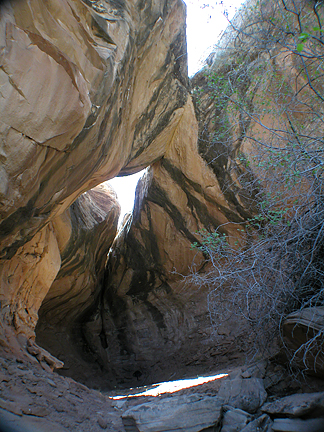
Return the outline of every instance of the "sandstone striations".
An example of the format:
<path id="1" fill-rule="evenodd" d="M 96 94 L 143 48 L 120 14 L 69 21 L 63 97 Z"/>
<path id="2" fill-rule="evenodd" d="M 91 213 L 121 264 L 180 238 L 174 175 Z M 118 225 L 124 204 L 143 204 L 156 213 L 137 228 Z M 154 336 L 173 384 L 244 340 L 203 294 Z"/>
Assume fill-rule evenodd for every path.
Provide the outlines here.
<path id="1" fill-rule="evenodd" d="M 53 216 L 67 208 L 79 194 L 116 175 L 123 169 L 124 173 L 135 172 L 162 156 L 178 120 L 177 110 L 185 104 L 187 98 L 186 81 L 186 56 L 184 40 L 184 6 L 177 1 L 154 4 L 128 3 L 100 6 L 95 2 L 56 0 L 45 3 L 36 0 L 7 3 L 1 7 L 1 73 L 3 98 L 1 112 L 3 145 L 1 222 L 2 256 L 9 257 Z"/>
<path id="2" fill-rule="evenodd" d="M 294 292 L 294 281 L 302 275 L 301 267 L 316 274 L 311 283 L 321 286 L 321 254 L 317 255 L 318 263 L 308 265 L 307 251 L 310 244 L 300 247 L 310 226 L 298 219 L 305 206 L 320 208 L 321 181 L 318 185 L 311 176 L 299 174 L 319 169 L 316 160 L 321 149 L 318 134 L 322 129 L 322 103 L 306 78 L 315 66 L 304 65 L 290 38 L 285 39 L 279 27 L 272 27 L 270 18 L 276 6 L 262 3 L 260 9 L 248 8 L 235 24 L 249 23 L 244 30 L 225 34 L 220 48 L 211 56 L 205 69 L 194 77 L 191 81 L 194 105 L 189 100 L 184 108 L 178 126 L 161 159 L 152 165 L 137 186 L 135 208 L 113 245 L 109 257 L 100 318 L 96 327 L 101 328 L 107 342 L 96 343 L 90 335 L 89 341 L 105 364 L 112 366 L 115 374 L 119 364 L 123 364 L 130 378 L 138 368 L 149 381 L 166 365 L 198 366 L 206 367 L 218 361 L 239 358 L 251 348 L 255 338 L 249 339 L 245 330 L 250 326 L 260 336 L 268 330 L 267 325 L 297 306 L 294 302 L 298 294 Z M 212 279 L 209 287 L 193 285 L 180 279 L 194 270 L 208 271 L 200 249 L 191 249 L 192 243 L 202 244 L 198 231 L 210 232 L 217 229 L 220 235 L 225 235 L 231 245 L 239 243 L 248 249 L 257 229 L 263 230 L 266 221 L 277 228 L 278 237 L 250 261 L 255 272 L 241 278 L 230 277 L 226 282 Z M 279 263 L 275 261 L 280 253 L 286 254 L 289 270 L 274 281 Z M 310 25 L 316 17 L 306 3 L 300 2 L 301 16 Z M 277 256 L 268 254 L 282 238 L 288 239 Z M 291 216 L 296 240 L 290 237 L 286 215 Z M 321 209 L 311 223 L 321 228 Z M 262 305 L 265 285 L 270 302 Z M 311 48 L 319 68 L 321 61 L 315 48 Z M 311 164 L 304 157 L 304 147 L 310 153 Z M 269 327 L 269 336 L 273 342 L 273 328 Z M 262 310 L 270 312 L 263 321 Z M 95 314 L 90 320 L 93 327 L 96 320 Z M 214 324 L 209 318 L 216 311 Z M 292 261 L 302 255 L 304 261 Z M 233 260 L 231 270 L 238 264 Z M 300 144 L 301 134 L 305 140 Z M 252 285 L 256 290 L 250 294 Z M 252 30 L 247 30 L 252 22 Z"/>
<path id="3" fill-rule="evenodd" d="M 53 220 L 53 226 L 56 233 L 62 261 L 61 268 L 54 281 L 49 292 L 44 299 L 39 313 L 40 321 L 46 323 L 68 326 L 72 322 L 94 303 L 100 292 L 100 285 L 106 261 L 107 253 L 116 233 L 120 208 L 115 195 L 111 188 L 106 185 L 100 185 L 80 196 L 64 213 Z"/>
<path id="4" fill-rule="evenodd" d="M 158 3 L 126 2 L 101 3 L 76 0 L 53 0 L 46 2 L 20 0 L 1 4 L 1 97 L 1 218 L 0 227 L 3 276 L 7 283 L 1 287 L 1 299 L 3 307 L 14 303 L 18 314 L 25 315 L 24 322 L 29 322 L 27 336 L 31 336 L 37 320 L 37 312 L 60 268 L 60 246 L 70 238 L 69 222 L 65 225 L 65 212 L 81 193 L 120 173 L 125 174 L 138 171 L 161 157 L 175 131 L 188 96 L 184 17 L 184 5 L 179 1 L 167 1 Z M 57 282 L 45 302 L 50 309 L 65 302 L 52 299 L 58 295 L 71 304 L 69 277 L 62 269 Z M 72 290 L 76 295 L 75 309 L 88 307 L 90 288 L 83 292 L 81 280 L 95 277 L 80 274 L 76 282 L 72 276 Z M 12 274 L 21 256 L 28 256 L 28 262 L 23 261 L 23 274 L 29 273 L 29 277 L 20 281 L 17 271 L 13 280 Z M 42 279 L 40 265 L 47 267 L 48 273 L 45 278 L 32 287 L 28 281 Z M 37 290 L 37 300 L 30 309 L 24 304 L 33 298 L 26 293 Z M 70 313 L 73 307 L 63 306 L 61 317 Z M 8 312 L 7 321 L 11 322 L 16 312 Z M 107 247 L 112 233 L 98 249 Z M 58 241 L 53 233 L 53 223 L 57 227 Z M 74 257 L 65 255 L 62 259 L 72 261 Z M 44 313 L 50 314 L 44 305 Z M 60 314 L 51 311 L 51 316 Z"/>
<path id="5" fill-rule="evenodd" d="M 8 328 L 12 322 L 15 331 L 22 336 L 22 342 L 25 337 L 34 339 L 34 333 L 36 324 L 40 325 L 39 318 L 39 312 L 47 317 L 42 322 L 46 323 L 49 327 L 60 324 L 66 329 L 91 306 L 96 302 L 100 292 L 100 285 L 108 250 L 116 233 L 118 219 L 120 208 L 116 200 L 115 194 L 109 187 L 99 186 L 78 197 L 73 205 L 44 228 L 29 242 L 18 250 L 11 260 L 4 260 L 1 267 L 2 307 L 2 324 Z M 58 343 L 57 337 L 52 337 L 53 343 Z M 2 338 L 6 333 L 5 329 Z"/>
<path id="6" fill-rule="evenodd" d="M 224 225 L 223 232 L 237 236 L 237 226 L 229 222 L 234 220 L 239 222 L 243 220 L 233 201 L 227 200 L 212 170 L 198 154 L 197 146 L 198 126 L 191 101 L 184 109 L 180 122 L 171 142 L 162 159 L 151 166 L 137 186 L 134 210 L 113 244 L 109 257 L 103 307 L 103 328 L 107 341 L 103 358 L 108 355 L 111 360 L 108 364 L 116 366 L 121 362 L 131 371 L 138 369 L 148 373 L 148 366 L 153 367 L 157 359 L 164 359 L 165 363 L 183 365 L 201 361 L 196 358 L 197 346 L 202 345 L 206 362 L 213 363 L 214 359 L 209 352 L 212 330 L 207 302 L 207 289 L 195 287 L 183 281 L 183 275 L 188 275 L 192 265 L 199 269 L 204 263 L 203 253 L 191 248 L 191 244 L 200 240 L 198 232 L 203 229 L 211 230 Z M 188 337 L 192 343 L 187 343 Z"/>
<path id="7" fill-rule="evenodd" d="M 73 380 L 47 376 L 54 368 L 89 385 L 105 389 L 117 385 L 146 384 L 172 376 L 196 374 L 235 365 L 252 352 L 254 339 L 270 333 L 271 347 L 276 347 L 272 324 L 282 322 L 285 342 L 300 363 L 315 373 L 323 372 L 323 211 L 322 196 L 323 164 L 323 86 L 321 80 L 323 50 L 321 10 L 302 0 L 293 3 L 299 7 L 299 14 L 277 7 L 278 2 L 251 2 L 234 23 L 235 30 L 224 34 L 220 47 L 210 57 L 205 68 L 189 81 L 187 74 L 185 27 L 185 7 L 181 0 L 9 0 L 0 4 L 0 344 L 4 357 L 1 364 L 19 380 L 16 390 L 7 378 L 0 376 L 5 396 L 0 406 L 14 413 L 46 417 L 69 429 L 62 401 L 57 401 L 54 415 L 43 398 L 49 385 L 56 389 L 55 397 L 65 397 L 70 388 L 68 410 L 74 404 L 78 417 L 88 393 L 98 398 L 94 405 L 96 422 L 93 430 L 109 428 L 100 395 L 79 384 L 76 391 Z M 259 413 L 269 395 L 302 390 L 283 378 L 285 371 L 266 363 L 235 373 L 219 389 L 218 399 L 193 396 L 193 406 L 211 415 L 199 426 L 194 415 L 190 417 L 181 397 L 170 423 L 163 422 L 171 400 L 161 404 L 160 418 L 166 429 L 180 430 L 183 415 L 188 415 L 188 428 L 196 430 L 222 423 L 223 430 L 233 430 L 236 421 L 246 430 L 290 427 L 290 423 L 311 425 L 323 421 L 315 418 L 322 405 L 323 393 L 316 394 L 308 418 L 279 419 L 281 412 L 289 417 L 285 399 Z M 148 168 L 137 186 L 134 209 L 117 232 L 120 209 L 115 193 L 102 183 L 113 177 L 130 174 Z M 134 410 L 131 404 L 123 417 L 126 430 L 157 430 L 146 411 L 159 412 L 159 407 L 148 404 Z M 81 419 L 73 419 L 73 425 L 88 432 L 93 411 L 85 410 Z M 304 396 L 287 401 L 300 414 Z M 272 18 L 281 19 L 288 16 L 289 32 Z M 24 375 L 31 361 L 35 361 L 28 379 Z M 23 409 L 18 409 L 12 401 L 19 403 L 22 388 Z M 35 371 L 40 364 L 46 385 Z M 31 387 L 33 379 L 40 386 L 39 392 Z M 121 428 L 121 411 L 115 424 Z M 210 406 L 217 406 L 216 413 L 210 413 Z M 9 358 L 15 353 L 17 362 Z"/>

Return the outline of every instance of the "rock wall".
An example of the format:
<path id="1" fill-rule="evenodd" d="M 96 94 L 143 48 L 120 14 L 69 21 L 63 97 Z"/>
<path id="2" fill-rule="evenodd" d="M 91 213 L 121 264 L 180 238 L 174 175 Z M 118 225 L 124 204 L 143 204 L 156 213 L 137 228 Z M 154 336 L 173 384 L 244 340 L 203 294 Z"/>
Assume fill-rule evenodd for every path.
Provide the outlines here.
<path id="1" fill-rule="evenodd" d="M 140 370 L 148 379 L 157 380 L 163 377 L 156 363 L 161 362 L 168 371 L 176 367 L 202 363 L 197 357 L 197 350 L 203 350 L 209 364 L 214 363 L 214 351 L 212 356 L 208 354 L 214 344 L 212 324 L 210 318 L 206 288 L 198 288 L 183 279 L 194 265 L 198 269 L 204 265 L 204 255 L 196 249 L 191 248 L 191 244 L 200 240 L 198 232 L 202 229 L 212 230 L 223 225 L 223 231 L 237 237 L 237 226 L 229 222 L 243 220 L 233 201 L 227 200 L 212 170 L 199 154 L 197 148 L 198 126 L 193 105 L 190 100 L 184 108 L 178 127 L 163 158 L 151 166 L 137 185 L 134 212 L 125 222 L 110 251 L 102 310 L 97 327 L 103 329 L 106 341 L 103 345 L 90 329 L 86 332 L 89 343 L 108 367 L 113 368 L 115 376 L 121 363 L 127 371 L 129 380 L 133 372 Z M 88 325 L 89 329 L 95 327 L 95 316 Z"/>
<path id="2" fill-rule="evenodd" d="M 182 1 L 142 2 L 105 2 L 73 0 L 52 0 L 45 3 L 38 0 L 21 0 L 1 3 L 0 18 L 1 65 L 0 72 L 2 98 L 0 104 L 1 163 L 0 232 L 2 267 L 1 302 L 6 323 L 12 323 L 14 316 L 24 316 L 22 320 L 29 328 L 22 331 L 30 338 L 37 320 L 37 311 L 47 294 L 42 313 L 58 321 L 66 316 L 75 317 L 68 305 L 61 312 L 52 312 L 56 307 L 60 309 L 63 297 L 68 303 L 75 293 L 78 299 L 74 307 L 82 312 L 89 306 L 90 287 L 84 291 L 87 279 L 97 278 L 81 272 L 69 281 L 69 275 L 62 268 L 57 281 L 51 285 L 59 271 L 61 259 L 72 270 L 73 255 L 79 244 L 70 245 L 63 252 L 59 248 L 79 231 L 78 222 L 75 226 L 65 219 L 69 213 L 75 218 L 76 213 L 68 207 L 84 192 L 118 174 L 127 174 L 138 171 L 161 157 L 177 126 L 182 109 L 188 97 L 185 34 L 185 10 Z M 116 204 L 111 204 L 115 209 L 108 218 L 111 228 L 101 247 L 107 249 L 114 232 L 117 214 Z M 39 294 L 32 309 L 24 306 L 33 298 L 28 293 L 35 291 Z M 90 258 L 92 269 L 103 265 L 94 263 L 95 257 Z M 81 197 L 77 208 L 92 195 Z M 22 281 L 15 273 L 22 266 Z M 99 226 L 102 219 L 102 209 L 99 205 Z M 37 281 L 37 288 L 30 285 L 31 281 Z M 80 246 L 84 254 L 89 246 Z"/>
<path id="3" fill-rule="evenodd" d="M 108 378 L 123 379 L 130 382 L 142 374 L 147 381 L 161 379 L 170 370 L 181 367 L 193 373 L 195 367 L 214 368 L 217 362 L 238 359 L 247 350 L 248 338 L 238 339 L 245 327 L 234 314 L 216 333 L 211 319 L 208 286 L 194 286 L 187 277 L 193 269 L 204 272 L 209 264 L 201 251 L 190 246 L 194 243 L 201 245 L 201 230 L 218 231 L 234 242 L 246 241 L 245 224 L 257 212 L 259 191 L 267 189 L 268 178 L 262 172 L 254 144 L 262 139 L 282 146 L 288 140 L 266 135 L 268 130 L 289 129 L 292 121 L 299 120 L 307 129 L 322 133 L 322 126 L 317 126 L 321 115 L 314 120 L 305 107 L 312 99 L 305 89 L 309 84 L 302 74 L 289 40 L 283 49 L 271 32 L 255 46 L 248 32 L 235 37 L 225 33 L 222 47 L 208 59 L 209 65 L 189 82 L 187 74 L 185 28 L 185 7 L 181 0 L 94 1 L 82 0 L 11 0 L 0 5 L 0 79 L 1 87 L 0 112 L 0 256 L 2 344 L 11 346 L 10 328 L 20 341 L 34 340 L 37 325 L 37 342 L 71 365 L 85 343 Z M 115 176 L 133 173 L 149 167 L 137 188 L 134 210 L 114 240 L 119 210 L 114 194 L 99 184 Z M 272 16 L 268 3 L 261 3 L 263 18 Z M 231 301 L 231 290 L 224 293 L 225 304 Z M 77 374 L 86 371 L 85 363 L 79 363 Z M 72 341 L 77 345 L 76 350 L 69 349 Z M 106 268 L 106 256 L 113 241 Z M 38 351 L 30 341 L 30 351 Z M 282 102 L 282 87 L 286 99 Z"/>
<path id="4" fill-rule="evenodd" d="M 8 325 L 13 324 L 15 330 L 18 334 L 22 333 L 28 337 L 32 337 L 38 318 L 37 313 L 60 268 L 61 262 L 61 257 L 57 241 L 52 224 L 49 224 L 36 234 L 33 239 L 24 245 L 24 247 L 20 247 L 14 257 L 1 263 L 1 301 L 2 325 Z"/>
<path id="5" fill-rule="evenodd" d="M 49 291 L 43 301 L 39 313 L 39 325 L 43 322 L 50 325 L 59 325 L 64 323 L 65 328 L 79 317 L 95 302 L 100 292 L 100 285 L 106 261 L 107 253 L 115 237 L 120 209 L 113 191 L 108 186 L 100 185 L 80 196 L 64 213 L 53 220 L 54 229 L 56 233 L 62 259 L 61 267 Z"/>
<path id="6" fill-rule="evenodd" d="M 248 321 L 233 308 L 231 286 L 219 295 L 228 319 L 215 330 L 212 311 L 219 306 L 210 304 L 208 294 L 219 287 L 211 285 L 207 288 L 191 284 L 187 276 L 194 270 L 204 271 L 206 264 L 200 250 L 190 248 L 193 242 L 200 244 L 201 239 L 198 231 L 203 229 L 226 234 L 230 242 L 247 242 L 251 239 L 245 230 L 248 220 L 258 214 L 259 204 L 267 193 L 278 197 L 271 210 L 293 205 L 292 197 L 307 197 L 307 177 L 291 182 L 284 175 L 281 185 L 278 180 L 282 173 L 285 162 L 273 158 L 266 148 L 271 148 L 275 154 L 293 144 L 297 145 L 295 124 L 312 142 L 317 142 L 322 125 L 305 106 L 309 106 L 320 115 L 322 108 L 314 99 L 313 91 L 308 84 L 305 71 L 291 39 L 278 40 L 283 37 L 278 28 L 273 29 L 268 19 L 274 11 L 276 4 L 261 3 L 260 10 L 250 1 L 247 8 L 237 20 L 236 25 L 252 22 L 255 28 L 237 33 L 230 31 L 224 35 L 221 46 L 208 60 L 206 67 L 191 80 L 194 105 L 189 100 L 184 108 L 177 128 L 162 158 L 151 166 L 137 186 L 135 208 L 113 245 L 109 256 L 104 294 L 99 322 L 94 314 L 88 325 L 87 338 L 99 358 L 117 375 L 119 366 L 123 365 L 128 381 L 138 369 L 148 381 L 163 379 L 163 374 L 176 368 L 193 373 L 191 366 L 215 367 L 218 362 L 227 362 L 244 356 L 252 346 L 253 336 L 247 337 Z M 313 19 L 306 3 L 300 2 L 303 19 Z M 97 328 L 104 333 L 105 341 L 94 338 L 90 328 Z M 262 168 L 268 164 L 269 170 Z"/>
<path id="7" fill-rule="evenodd" d="M 1 9 L 1 71 L 3 95 L 1 113 L 3 147 L 1 224 L 2 256 L 9 257 L 55 214 L 62 212 L 83 192 L 116 175 L 123 169 L 123 173 L 136 172 L 162 156 L 170 134 L 177 124 L 176 110 L 185 104 L 187 96 L 186 83 L 186 59 L 184 39 L 184 7 L 179 1 L 146 4 L 129 2 L 100 5 L 96 2 L 53 0 L 46 3 L 34 0 L 30 1 L 7 2 Z"/>
<path id="8" fill-rule="evenodd" d="M 66 330 L 96 301 L 100 292 L 100 283 L 102 279 L 108 250 L 115 236 L 120 208 L 114 192 L 106 186 L 98 186 L 78 198 L 72 206 L 37 233 L 30 242 L 20 248 L 11 260 L 3 260 L 1 264 L 1 291 L 2 321 L 3 331 L 0 339 L 6 344 L 11 343 L 10 328 L 12 326 L 23 342 L 26 337 L 34 339 L 35 326 L 45 322 L 45 326 L 63 325 Z M 57 343 L 57 337 L 52 339 Z M 44 315 L 45 319 L 38 319 Z"/>

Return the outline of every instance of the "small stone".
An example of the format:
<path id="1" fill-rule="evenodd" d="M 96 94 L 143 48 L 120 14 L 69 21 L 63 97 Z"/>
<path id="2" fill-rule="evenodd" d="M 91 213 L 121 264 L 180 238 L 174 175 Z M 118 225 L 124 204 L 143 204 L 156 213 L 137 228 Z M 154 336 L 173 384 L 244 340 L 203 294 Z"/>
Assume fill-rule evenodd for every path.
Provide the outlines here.
<path id="1" fill-rule="evenodd" d="M 99 416 L 97 420 L 97 421 L 99 425 L 102 429 L 107 429 L 108 425 L 107 419 L 106 421 L 103 417 Z"/>
<path id="2" fill-rule="evenodd" d="M 250 377 L 259 378 L 264 378 L 267 365 L 267 362 L 265 361 L 261 361 L 257 363 L 251 366 L 250 366 L 241 374 L 242 378 L 252 378 Z"/>
<path id="3" fill-rule="evenodd" d="M 272 426 L 273 422 L 267 414 L 263 414 L 263 415 L 252 421 L 239 432 L 272 432 Z"/>
<path id="4" fill-rule="evenodd" d="M 48 364 L 44 361 L 40 361 L 40 363 L 43 369 L 48 372 L 50 373 L 54 372 L 53 371 Z"/>
<path id="5" fill-rule="evenodd" d="M 240 432 L 247 424 L 251 420 L 251 416 L 246 412 L 242 410 L 238 409 L 232 409 L 224 413 L 221 432 Z"/>
<path id="6" fill-rule="evenodd" d="M 44 417 L 50 414 L 50 410 L 45 407 L 39 406 L 28 406 L 30 407 L 26 407 L 22 408 L 22 413 L 26 415 L 30 415 L 40 417 Z"/>
<path id="7" fill-rule="evenodd" d="M 112 406 L 118 409 L 120 409 L 125 405 L 126 401 L 125 399 L 123 400 L 116 400 L 112 402 Z"/>
<path id="8" fill-rule="evenodd" d="M 46 382 L 47 381 L 51 386 L 56 388 L 57 387 L 56 383 L 52 380 L 48 378 L 47 378 Z"/>

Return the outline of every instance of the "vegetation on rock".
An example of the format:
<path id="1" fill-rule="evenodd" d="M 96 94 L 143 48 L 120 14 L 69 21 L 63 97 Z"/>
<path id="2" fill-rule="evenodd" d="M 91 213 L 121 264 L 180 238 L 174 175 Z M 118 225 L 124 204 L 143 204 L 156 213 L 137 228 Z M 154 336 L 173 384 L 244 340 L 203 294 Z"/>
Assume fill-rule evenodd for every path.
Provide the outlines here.
<path id="1" fill-rule="evenodd" d="M 228 235 L 226 224 L 214 230 L 200 232 L 201 244 L 192 244 L 206 255 L 211 265 L 207 271 L 194 273 L 193 278 L 198 284 L 210 286 L 209 307 L 216 328 L 236 313 L 250 326 L 255 344 L 252 354 L 273 348 L 273 339 L 283 339 L 281 329 L 282 322 L 289 313 L 308 308 L 316 308 L 324 305 L 324 224 L 323 179 L 324 151 L 323 142 L 324 6 L 321 1 L 290 0 L 248 1 L 221 39 L 220 44 L 207 61 L 208 65 L 192 81 L 197 116 L 201 123 L 199 145 L 200 153 L 215 172 L 224 193 L 235 197 L 241 220 L 236 220 L 238 236 Z M 290 354 L 290 359 L 301 358 L 302 370 L 316 369 L 316 361 L 310 364 L 307 353 L 321 352 L 323 329 L 310 333 L 308 339 Z"/>

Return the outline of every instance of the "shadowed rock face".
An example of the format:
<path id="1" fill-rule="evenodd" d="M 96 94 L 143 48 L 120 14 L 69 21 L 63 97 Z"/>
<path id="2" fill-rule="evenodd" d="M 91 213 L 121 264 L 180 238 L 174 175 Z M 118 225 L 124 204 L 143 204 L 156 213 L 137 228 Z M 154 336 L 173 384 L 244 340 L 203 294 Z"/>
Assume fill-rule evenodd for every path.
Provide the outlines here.
<path id="1" fill-rule="evenodd" d="M 181 0 L 105 0 L 100 2 L 95 0 L 11 0 L 0 5 L 0 161 L 0 290 L 2 339 L 8 344 L 6 329 L 10 328 L 23 339 L 34 339 L 36 323 L 38 343 L 70 364 L 85 340 L 108 379 L 124 377 L 129 382 L 141 376 L 147 381 L 164 378 L 165 371 L 190 366 L 215 367 L 215 358 L 236 359 L 249 342 L 245 336 L 239 346 L 235 340 L 245 329 L 234 315 L 215 336 L 208 303 L 208 288 L 194 286 L 182 277 L 189 275 L 191 265 L 201 271 L 206 265 L 202 252 L 191 248 L 192 243 L 201 241 L 199 230 L 215 230 L 240 240 L 238 231 L 255 210 L 253 203 L 259 187 L 255 182 L 256 166 L 250 171 L 238 157 L 242 153 L 253 154 L 253 144 L 263 132 L 258 122 L 230 109 L 230 99 L 243 98 L 251 112 L 257 111 L 265 89 L 276 87 L 278 77 L 292 87 L 299 72 L 291 59 L 275 47 L 274 74 L 257 85 L 255 80 L 268 64 L 264 56 L 252 52 L 242 60 L 237 54 L 215 56 L 213 64 L 205 70 L 227 81 L 234 76 L 232 93 L 222 84 L 213 90 L 204 72 L 197 74 L 190 85 L 201 97 L 190 98 L 186 64 L 185 9 Z M 131 174 L 150 166 L 137 187 L 135 209 L 115 238 L 119 207 L 113 192 L 97 185 L 115 176 Z M 270 112 L 262 117 L 265 126 L 284 127 L 286 120 Z M 87 374 L 86 363 L 80 363 L 76 374 Z M 271 92 L 269 106 L 273 109 L 278 95 Z M 74 339 L 80 347 L 73 352 L 70 341 Z M 231 306 L 229 290 L 223 299 Z M 106 257 L 112 243 L 106 268 Z"/>
<path id="2" fill-rule="evenodd" d="M 190 99 L 179 112 L 179 122 L 162 158 L 151 166 L 137 186 L 135 205 L 132 215 L 126 220 L 110 251 L 102 300 L 97 313 L 85 324 L 87 340 L 103 363 L 117 376 L 121 364 L 130 376 L 137 370 L 144 371 L 147 380 L 162 379 L 161 369 L 170 370 L 184 366 L 199 365 L 203 368 L 214 367 L 223 354 L 223 362 L 244 356 L 251 342 L 245 333 L 247 322 L 238 317 L 233 307 L 230 288 L 222 294 L 222 300 L 227 306 L 229 319 L 213 333 L 207 288 L 194 286 L 183 280 L 181 275 L 189 275 L 191 265 L 199 270 L 204 268 L 204 258 L 199 251 L 191 249 L 191 244 L 202 240 L 196 232 L 202 229 L 213 230 L 217 228 L 234 239 L 241 240 L 240 230 L 247 220 L 257 213 L 257 196 L 262 188 L 266 191 L 267 178 L 264 173 L 260 177 L 264 184 L 256 181 L 260 172 L 257 156 L 253 165 L 253 159 L 258 150 L 255 142 L 274 143 L 274 137 L 270 130 L 289 130 L 288 118 L 278 113 L 278 89 L 283 81 L 293 95 L 300 67 L 293 54 L 285 55 L 285 49 L 277 45 L 273 38 L 271 47 L 273 58 L 270 66 L 265 52 L 251 49 L 250 42 L 237 41 L 237 46 L 214 54 L 210 65 L 192 79 L 194 106 Z M 301 121 L 300 110 L 308 96 L 303 94 L 298 101 L 287 98 L 285 107 L 294 121 Z M 234 110 L 235 102 L 244 100 L 243 111 Z M 306 128 L 312 123 L 306 114 L 302 119 Z M 245 157 L 251 158 L 252 169 L 248 169 L 244 162 Z M 275 137 L 275 145 L 283 146 L 284 139 Z M 288 194 L 298 193 L 299 185 L 289 190 Z M 211 82 L 213 74 L 217 85 Z M 266 99 L 267 111 L 263 108 Z M 306 84 L 301 82 L 303 90 Z"/>
<path id="3" fill-rule="evenodd" d="M 45 297 L 39 310 L 36 329 L 37 343 L 64 361 L 65 367 L 78 372 L 78 378 L 89 377 L 89 371 L 85 362 L 79 366 L 77 359 L 83 356 L 82 323 L 88 314 L 100 300 L 103 277 L 107 254 L 116 234 L 120 206 L 117 202 L 115 194 L 109 186 L 100 185 L 82 195 L 61 215 L 54 219 L 53 226 L 56 234 L 62 260 L 62 265 L 49 291 Z"/>
<path id="4" fill-rule="evenodd" d="M 1 101 L 1 138 L 3 142 L 1 176 L 1 248 L 3 257 L 9 257 L 55 214 L 60 213 L 82 192 L 119 173 L 136 172 L 162 156 L 168 142 L 168 137 L 176 125 L 175 111 L 185 104 L 187 98 L 186 81 L 186 64 L 184 24 L 184 5 L 178 1 L 167 1 L 158 3 L 124 2 L 103 3 L 61 0 L 52 0 L 45 4 L 37 0 L 29 2 L 22 0 L 4 3 L 1 7 L 1 84 L 4 97 Z"/>
<path id="5" fill-rule="evenodd" d="M 163 374 L 159 376 L 159 366 L 154 366 L 160 361 L 167 370 L 197 363 L 201 365 L 201 358 L 205 356 L 206 364 L 212 365 L 215 361 L 209 351 L 215 343 L 209 312 L 206 287 L 199 288 L 183 280 L 182 275 L 188 275 L 191 267 L 202 268 L 204 261 L 202 253 L 191 248 L 191 244 L 200 240 L 197 231 L 223 226 L 223 231 L 237 237 L 237 226 L 228 221 L 243 221 L 242 217 L 234 202 L 229 200 L 222 191 L 213 171 L 199 154 L 197 149 L 198 125 L 191 100 L 185 106 L 177 129 L 170 144 L 161 160 L 153 164 L 137 185 L 134 213 L 126 220 L 113 245 L 109 255 L 106 280 L 100 314 L 96 313 L 87 325 L 87 340 L 107 367 L 114 369 L 114 376 L 118 375 L 118 365 L 122 364 L 129 371 L 138 369 L 144 371 L 146 379 L 163 379 Z M 99 341 L 99 332 L 105 337 L 103 343 Z"/>
<path id="6" fill-rule="evenodd" d="M 4 307 L 15 304 L 15 312 L 5 309 L 6 322 L 13 322 L 13 314 L 22 317 L 21 331 L 31 336 L 37 320 L 37 311 L 51 286 L 53 291 L 48 293 L 41 313 L 51 321 L 72 320 L 90 306 L 97 294 L 89 298 L 90 288 L 84 289 L 87 278 L 97 278 L 88 274 L 84 260 L 75 277 L 68 274 L 74 271 L 73 254 L 82 249 L 81 258 L 89 246 L 80 244 L 82 240 L 89 241 L 90 234 L 76 238 L 82 230 L 77 219 L 82 218 L 82 202 L 99 193 L 94 192 L 79 198 L 78 204 L 67 210 L 79 195 L 104 181 L 117 175 L 136 172 L 162 157 L 175 131 L 188 97 L 185 32 L 185 8 L 181 0 L 149 1 L 111 1 L 51 0 L 47 2 L 21 0 L 1 3 L 0 16 L 1 82 L 0 121 L 1 151 L 0 184 L 0 241 L 2 277 L 1 302 Z M 116 204 L 112 204 L 113 212 L 106 221 L 111 224 L 109 233 L 99 235 L 98 241 L 105 237 L 97 252 L 104 256 L 115 231 L 117 212 Z M 30 283 L 37 280 L 38 289 L 32 310 L 24 305 L 32 300 Z M 92 267 L 96 272 L 103 262 L 95 256 L 90 259 Z M 22 281 L 17 280 L 17 265 L 25 267 L 20 273 L 29 276 Z M 61 248 L 60 243 L 67 241 L 67 249 Z M 101 222 L 101 209 L 99 205 L 99 226 Z M 59 274 L 61 260 L 64 264 Z M 58 273 L 58 279 L 51 285 Z"/>
<path id="7" fill-rule="evenodd" d="M 3 324 L 9 325 L 13 321 L 14 328 L 17 333 L 29 337 L 34 337 L 34 330 L 40 316 L 39 326 L 43 322 L 45 326 L 62 325 L 67 328 L 89 308 L 96 300 L 100 291 L 100 283 L 102 278 L 108 250 L 115 236 L 120 208 L 114 192 L 108 187 L 98 186 L 79 197 L 72 206 L 36 234 L 32 240 L 18 250 L 15 256 L 10 260 L 3 260 L 1 264 L 2 314 Z"/>
<path id="8" fill-rule="evenodd" d="M 106 261 L 107 253 L 115 237 L 120 209 L 113 191 L 108 186 L 100 185 L 82 195 L 61 215 L 54 219 L 53 224 L 60 250 L 62 262 L 61 267 L 51 287 L 50 291 L 46 296 L 39 311 L 39 325 L 47 324 L 67 327 L 85 312 L 96 300 L 100 292 L 100 285 Z"/>

